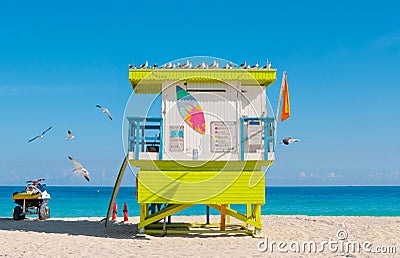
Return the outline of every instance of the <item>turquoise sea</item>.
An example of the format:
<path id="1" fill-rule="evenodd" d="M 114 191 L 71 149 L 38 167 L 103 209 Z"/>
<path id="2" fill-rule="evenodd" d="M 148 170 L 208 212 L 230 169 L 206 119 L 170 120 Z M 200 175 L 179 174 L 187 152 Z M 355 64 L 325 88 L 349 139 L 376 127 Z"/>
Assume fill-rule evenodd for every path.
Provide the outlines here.
<path id="1" fill-rule="evenodd" d="M 289 187 L 267 186 L 266 191 L 266 203 L 262 208 L 262 214 L 287 215 L 309 215 L 313 216 L 326 215 L 340 216 L 344 215 L 357 216 L 400 216 L 400 186 L 317 186 Z M 48 186 L 47 189 L 52 198 L 49 203 L 51 210 L 51 217 L 55 218 L 70 217 L 105 217 L 110 199 L 113 187 Z M 122 216 L 123 205 L 126 201 L 130 216 L 139 216 L 139 206 L 136 200 L 134 187 L 121 187 L 117 196 L 118 216 Z M 24 186 L 0 186 L 0 217 L 12 217 L 12 212 L 15 205 L 11 197 L 13 192 L 23 190 Z M 204 215 L 206 211 L 205 205 L 196 205 L 179 213 L 183 215 Z M 243 212 L 245 208 L 243 204 L 231 207 Z M 219 213 L 210 208 L 211 215 Z"/>

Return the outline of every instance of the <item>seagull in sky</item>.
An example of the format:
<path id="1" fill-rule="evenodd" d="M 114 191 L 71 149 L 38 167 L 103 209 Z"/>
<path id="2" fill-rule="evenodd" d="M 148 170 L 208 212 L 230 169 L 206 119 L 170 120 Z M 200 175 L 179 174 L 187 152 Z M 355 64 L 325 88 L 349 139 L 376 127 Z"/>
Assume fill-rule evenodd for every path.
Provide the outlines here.
<path id="1" fill-rule="evenodd" d="M 68 135 L 69 136 L 65 139 L 68 141 L 74 138 L 75 138 L 75 137 L 69 129 L 67 133 Z"/>
<path id="2" fill-rule="evenodd" d="M 36 136 L 28 141 L 29 142 L 31 142 L 37 139 L 42 138 L 43 138 L 45 133 L 47 133 L 51 128 L 52 130 L 52 126 L 51 126 L 48 128 L 39 135 Z"/>
<path id="3" fill-rule="evenodd" d="M 298 142 L 300 140 L 298 139 L 294 139 L 291 137 L 286 137 L 279 143 L 281 144 L 288 145 L 294 142 Z"/>
<path id="4" fill-rule="evenodd" d="M 102 109 L 103 113 L 106 113 L 110 120 L 112 120 L 112 117 L 108 109 L 99 105 L 96 105 L 96 107 Z"/>
<path id="5" fill-rule="evenodd" d="M 77 172 L 82 173 L 82 174 L 88 182 L 89 180 L 90 182 L 89 176 L 89 172 L 78 162 L 71 157 L 69 155 L 68 157 L 72 162 L 75 166 L 74 170 L 72 171 L 76 173 L 79 173 Z"/>

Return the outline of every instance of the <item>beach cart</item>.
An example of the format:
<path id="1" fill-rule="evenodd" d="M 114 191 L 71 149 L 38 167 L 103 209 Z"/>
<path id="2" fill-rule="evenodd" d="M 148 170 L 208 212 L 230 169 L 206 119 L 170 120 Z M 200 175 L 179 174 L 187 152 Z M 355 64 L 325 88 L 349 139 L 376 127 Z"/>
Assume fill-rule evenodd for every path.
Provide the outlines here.
<path id="1" fill-rule="evenodd" d="M 17 206 L 14 207 L 13 214 L 13 220 L 20 220 L 25 219 L 26 214 L 38 214 L 40 220 L 44 220 L 50 218 L 50 208 L 47 206 L 48 202 L 51 198 L 49 194 L 46 189 L 46 184 L 40 183 L 46 179 L 41 179 L 35 180 L 28 180 L 27 185 L 23 191 L 18 192 L 14 192 L 12 198 Z"/>

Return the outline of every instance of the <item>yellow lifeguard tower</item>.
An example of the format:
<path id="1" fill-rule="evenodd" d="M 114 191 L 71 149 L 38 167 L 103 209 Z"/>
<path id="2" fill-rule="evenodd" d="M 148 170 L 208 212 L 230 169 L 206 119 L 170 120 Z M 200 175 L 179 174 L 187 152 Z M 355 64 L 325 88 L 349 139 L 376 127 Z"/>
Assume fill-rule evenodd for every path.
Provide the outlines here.
<path id="1" fill-rule="evenodd" d="M 222 59 L 213 59 L 190 58 L 176 61 L 155 69 L 140 69 L 132 67 L 129 71 L 129 79 L 135 94 L 161 94 L 161 106 L 158 116 L 128 116 L 129 127 L 128 132 L 127 157 L 131 166 L 139 168 L 137 175 L 137 199 L 140 206 L 140 221 L 138 225 L 139 232 L 149 234 L 165 231 L 169 233 L 183 233 L 192 232 L 194 228 L 196 233 L 209 232 L 247 233 L 259 237 L 262 229 L 261 214 L 261 207 L 265 202 L 265 168 L 271 165 L 274 159 L 274 116 L 266 94 L 266 88 L 276 80 L 276 70 L 269 67 L 244 69 Z M 208 217 L 206 223 L 165 223 L 166 218 L 189 207 L 200 204 L 221 211 L 221 219 L 219 224 L 209 224 Z M 233 217 L 242 222 L 232 229 L 228 217 Z M 231 204 L 244 205 L 246 212 L 240 212 L 232 208 Z M 215 64 L 207 67 L 206 62 Z M 211 226 L 219 228 L 210 231 Z M 164 219 L 164 223 L 156 223 Z"/>

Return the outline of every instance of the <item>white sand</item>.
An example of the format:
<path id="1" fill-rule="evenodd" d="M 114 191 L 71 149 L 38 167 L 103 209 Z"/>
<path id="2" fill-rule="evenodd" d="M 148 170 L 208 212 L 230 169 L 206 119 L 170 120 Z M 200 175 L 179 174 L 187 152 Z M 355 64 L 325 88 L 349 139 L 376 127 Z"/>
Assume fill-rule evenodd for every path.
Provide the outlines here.
<path id="1" fill-rule="evenodd" d="M 306 257 L 315 256 L 315 254 L 301 251 L 297 253 L 290 250 L 288 245 L 282 247 L 287 253 L 280 252 L 275 244 L 273 252 L 269 249 L 265 252 L 260 252 L 257 247 L 258 243 L 263 240 L 242 235 L 186 235 L 149 236 L 142 238 L 135 238 L 137 217 L 131 217 L 129 223 L 123 223 L 120 218 L 114 223 L 110 223 L 109 227 L 105 228 L 103 223 L 99 222 L 101 218 L 78 218 L 50 219 L 46 221 L 40 221 L 36 219 L 27 219 L 22 221 L 0 218 L 0 257 L 144 257 L 270 257 L 282 256 L 287 257 Z M 339 240 L 336 234 L 340 230 L 345 230 L 348 236 L 343 242 L 356 241 L 362 244 L 367 240 L 373 244 L 366 249 L 374 251 L 377 246 L 396 246 L 396 254 L 385 254 L 367 253 L 361 248 L 360 252 L 330 251 L 326 244 L 323 252 L 317 252 L 317 256 L 334 257 L 391 257 L 400 256 L 400 217 L 333 217 L 285 216 L 263 216 L 263 230 L 268 239 L 269 244 L 273 241 L 278 242 L 282 241 L 288 244 L 292 241 L 296 241 L 300 245 L 305 241 L 313 241 L 318 244 L 317 248 L 321 247 L 322 241 Z M 172 217 L 173 222 L 179 221 L 190 222 L 205 222 L 205 216 L 190 217 L 183 216 L 179 217 Z M 212 216 L 212 221 L 218 221 L 219 216 Z M 291 249 L 296 249 L 296 243 L 292 243 Z"/>

